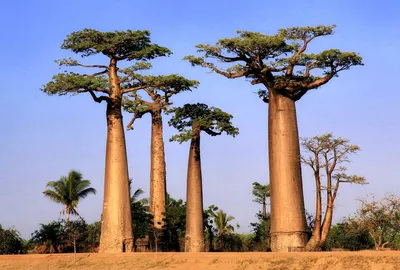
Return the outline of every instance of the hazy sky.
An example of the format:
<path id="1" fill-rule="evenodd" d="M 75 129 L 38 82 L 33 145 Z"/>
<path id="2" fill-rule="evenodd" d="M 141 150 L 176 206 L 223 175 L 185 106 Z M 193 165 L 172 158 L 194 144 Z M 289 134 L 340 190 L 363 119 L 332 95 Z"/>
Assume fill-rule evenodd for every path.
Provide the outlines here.
<path id="1" fill-rule="evenodd" d="M 78 212 L 89 222 L 99 220 L 102 208 L 105 141 L 106 136 L 105 105 L 94 103 L 89 94 L 71 97 L 47 96 L 38 89 L 60 71 L 53 60 L 74 55 L 59 48 L 68 33 L 85 28 L 93 28 L 103 31 L 134 29 L 149 29 L 152 34 L 152 41 L 169 48 L 175 53 L 171 57 L 153 60 L 154 74 L 178 73 L 201 82 L 201 86 L 191 93 L 184 93 L 174 98 L 175 106 L 190 102 L 203 102 L 220 108 L 234 115 L 233 123 L 241 129 L 238 138 L 223 136 L 208 139 L 204 134 L 202 144 L 202 163 L 205 207 L 213 203 L 235 217 L 242 231 L 249 231 L 249 226 L 260 206 L 252 202 L 251 187 L 253 181 L 268 182 L 267 132 L 267 106 L 255 94 L 258 88 L 241 79 L 230 80 L 199 67 L 195 69 L 182 59 L 185 55 L 195 53 L 194 45 L 200 43 L 215 43 L 219 38 L 235 36 L 235 30 L 249 30 L 273 34 L 280 28 L 324 24 L 337 24 L 336 35 L 315 40 L 309 48 L 314 51 L 332 48 L 360 52 L 366 65 L 342 72 L 327 85 L 310 92 L 297 103 L 300 136 L 313 136 L 328 132 L 348 138 L 362 149 L 349 166 L 349 172 L 365 176 L 371 184 L 364 186 L 343 186 L 336 202 L 335 222 L 357 209 L 355 198 L 371 193 L 381 196 L 387 192 L 399 192 L 399 174 L 400 94 L 398 82 L 399 74 L 400 22 L 398 1 L 345 0 L 329 1 L 208 1 L 74 1 L 17 1 L 2 2 L 0 21 L 1 38 L 0 49 L 2 53 L 0 69 L 2 96 L 0 101 L 1 136 L 0 147 L 0 224 L 6 227 L 15 226 L 26 238 L 43 223 L 58 219 L 61 207 L 45 198 L 42 193 L 48 181 L 57 180 L 71 169 L 80 170 L 98 191 L 97 196 L 90 196 L 79 204 Z M 146 116 L 135 123 L 135 130 L 126 133 L 130 176 L 134 187 L 149 191 L 149 154 L 150 118 Z M 168 139 L 175 131 L 165 124 L 165 133 L 168 191 L 175 198 L 185 198 L 187 158 L 189 144 L 169 143 Z M 306 207 L 311 213 L 314 208 L 314 185 L 312 175 L 307 168 L 303 172 Z M 106 58 L 96 57 L 98 63 L 106 63 Z M 131 115 L 124 115 L 125 125 L 130 119 Z"/>

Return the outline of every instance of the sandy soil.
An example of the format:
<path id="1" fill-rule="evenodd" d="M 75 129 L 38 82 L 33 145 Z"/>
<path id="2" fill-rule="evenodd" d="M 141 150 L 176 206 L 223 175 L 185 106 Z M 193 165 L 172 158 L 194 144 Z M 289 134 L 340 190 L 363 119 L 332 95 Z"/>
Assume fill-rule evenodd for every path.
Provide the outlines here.
<path id="1" fill-rule="evenodd" d="M 98 269 L 180 269 L 184 270 L 195 269 L 216 269 L 220 270 L 243 269 L 271 269 L 280 270 L 319 269 L 323 270 L 332 269 L 338 270 L 369 269 L 395 270 L 400 269 L 400 252 L 386 251 L 382 252 L 366 251 L 356 252 L 292 253 L 157 253 L 105 254 L 88 253 L 77 254 L 75 262 L 73 254 L 31 255 L 14 255 L 0 256 L 0 269 L 7 269 Z"/>

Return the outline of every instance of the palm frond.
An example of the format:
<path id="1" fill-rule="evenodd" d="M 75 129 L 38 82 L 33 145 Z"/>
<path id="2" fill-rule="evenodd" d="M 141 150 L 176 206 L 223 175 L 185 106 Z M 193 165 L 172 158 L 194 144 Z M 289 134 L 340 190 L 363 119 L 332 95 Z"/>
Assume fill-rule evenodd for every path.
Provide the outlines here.
<path id="1" fill-rule="evenodd" d="M 87 188 L 83 190 L 79 191 L 79 193 L 77 195 L 77 200 L 79 200 L 85 198 L 90 194 L 96 194 L 96 190 L 94 188 L 90 187 L 88 188 Z"/>

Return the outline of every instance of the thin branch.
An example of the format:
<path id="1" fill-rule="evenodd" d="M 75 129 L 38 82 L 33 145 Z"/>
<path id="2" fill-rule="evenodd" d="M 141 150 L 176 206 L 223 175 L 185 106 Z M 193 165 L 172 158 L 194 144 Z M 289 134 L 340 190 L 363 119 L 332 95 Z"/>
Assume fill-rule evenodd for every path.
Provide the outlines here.
<path id="1" fill-rule="evenodd" d="M 224 76 L 227 78 L 232 79 L 241 77 L 245 76 L 248 71 L 246 70 L 239 71 L 235 73 L 231 73 L 227 72 L 217 69 L 214 65 L 207 63 L 203 63 L 203 66 L 207 67 L 211 69 L 215 72 Z"/>
<path id="2" fill-rule="evenodd" d="M 222 134 L 222 132 L 216 132 L 208 128 L 203 130 L 208 134 L 212 136 L 217 136 Z"/>
<path id="3" fill-rule="evenodd" d="M 75 64 L 78 66 L 90 68 L 104 68 L 108 70 L 109 68 L 108 66 L 102 65 L 87 65 L 79 63 Z"/>
<path id="4" fill-rule="evenodd" d="M 93 77 L 98 76 L 103 74 L 108 73 L 108 70 L 106 70 L 92 74 L 89 75 L 87 74 L 82 75 L 85 77 Z"/>
<path id="5" fill-rule="evenodd" d="M 94 90 L 88 90 L 87 93 L 88 91 L 91 95 L 94 101 L 100 103 L 103 101 L 104 101 L 108 102 L 110 99 L 109 97 L 105 96 L 103 96 L 97 97 L 93 91 Z"/>
<path id="6" fill-rule="evenodd" d="M 132 92 L 139 90 L 141 90 L 145 88 L 145 85 L 141 85 L 139 86 L 130 88 L 124 89 L 121 91 L 123 95 L 124 94 Z"/>
<path id="7" fill-rule="evenodd" d="M 148 110 L 139 112 L 135 112 L 134 115 L 134 116 L 130 121 L 127 126 L 127 130 L 133 130 L 133 125 L 136 119 L 141 118 L 142 118 L 143 115 L 151 111 L 149 108 Z"/>

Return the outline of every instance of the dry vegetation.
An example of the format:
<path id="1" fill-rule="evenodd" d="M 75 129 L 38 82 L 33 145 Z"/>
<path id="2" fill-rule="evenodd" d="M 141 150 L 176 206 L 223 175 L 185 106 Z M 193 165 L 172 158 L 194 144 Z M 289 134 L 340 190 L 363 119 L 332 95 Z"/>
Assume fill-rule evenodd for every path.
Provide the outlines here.
<path id="1" fill-rule="evenodd" d="M 118 269 L 180 269 L 184 270 L 195 269 L 216 269 L 220 270 L 229 269 L 244 269 L 248 270 L 257 269 L 286 270 L 302 270 L 355 269 L 374 269 L 390 270 L 400 269 L 400 252 L 390 251 L 383 252 L 365 251 L 359 252 L 335 252 L 313 253 L 193 253 L 158 253 L 104 254 L 77 254 L 75 262 L 73 254 L 41 255 L 14 255 L 0 256 L 0 269 L 7 269 Z"/>

